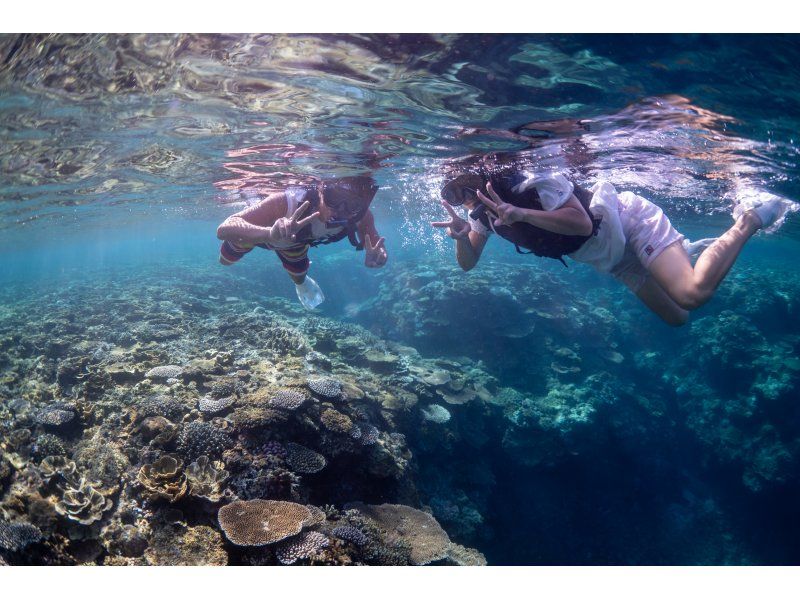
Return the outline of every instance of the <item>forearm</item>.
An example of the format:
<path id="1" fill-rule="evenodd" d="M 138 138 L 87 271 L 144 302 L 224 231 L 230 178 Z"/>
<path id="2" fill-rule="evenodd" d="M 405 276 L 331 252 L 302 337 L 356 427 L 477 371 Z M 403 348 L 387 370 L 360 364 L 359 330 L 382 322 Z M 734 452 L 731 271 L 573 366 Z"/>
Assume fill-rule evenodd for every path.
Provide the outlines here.
<path id="1" fill-rule="evenodd" d="M 485 237 L 479 237 L 476 232 L 471 232 L 467 237 L 461 238 L 456 240 L 456 256 L 459 266 L 465 271 L 471 270 L 479 261 L 485 241 Z"/>
<path id="2" fill-rule="evenodd" d="M 260 226 L 250 223 L 238 216 L 234 215 L 226 219 L 217 229 L 217 237 L 221 240 L 242 244 L 255 244 L 267 242 L 269 238 L 271 227 Z"/>
<path id="3" fill-rule="evenodd" d="M 359 222 L 357 227 L 360 239 L 362 242 L 368 234 L 374 244 L 380 236 L 375 226 L 374 217 L 370 210 L 369 210 Z"/>

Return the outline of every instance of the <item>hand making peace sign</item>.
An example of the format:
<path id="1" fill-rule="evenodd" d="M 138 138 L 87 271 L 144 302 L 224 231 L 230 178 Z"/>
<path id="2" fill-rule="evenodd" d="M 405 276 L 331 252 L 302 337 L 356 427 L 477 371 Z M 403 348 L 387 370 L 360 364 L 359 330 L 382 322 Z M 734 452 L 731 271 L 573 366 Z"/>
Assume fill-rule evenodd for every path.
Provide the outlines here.
<path id="1" fill-rule="evenodd" d="M 438 228 L 446 228 L 448 236 L 457 240 L 463 240 L 467 239 L 471 228 L 466 220 L 457 215 L 451 205 L 444 200 L 440 202 L 447 211 L 451 217 L 450 221 L 431 222 L 431 226 Z"/>
<path id="2" fill-rule="evenodd" d="M 300 205 L 290 217 L 284 217 L 280 218 L 270 227 L 269 238 L 268 242 L 278 242 L 290 240 L 293 241 L 296 239 L 296 233 L 313 220 L 319 217 L 320 212 L 318 211 L 300 220 L 300 216 L 308 209 L 310 202 L 306 201 Z"/>
<path id="3" fill-rule="evenodd" d="M 491 198 L 487 197 L 478 189 L 477 196 L 486 206 L 490 211 L 490 215 L 495 216 L 494 226 L 509 225 L 522 220 L 523 215 L 521 209 L 511 204 L 504 201 L 494 190 L 490 181 L 487 185 L 487 191 Z"/>
<path id="4" fill-rule="evenodd" d="M 365 259 L 365 266 L 372 268 L 380 268 L 387 262 L 388 254 L 384 246 L 385 238 L 380 237 L 373 246 L 370 235 L 366 233 L 364 241 L 364 247 L 366 252 Z"/>

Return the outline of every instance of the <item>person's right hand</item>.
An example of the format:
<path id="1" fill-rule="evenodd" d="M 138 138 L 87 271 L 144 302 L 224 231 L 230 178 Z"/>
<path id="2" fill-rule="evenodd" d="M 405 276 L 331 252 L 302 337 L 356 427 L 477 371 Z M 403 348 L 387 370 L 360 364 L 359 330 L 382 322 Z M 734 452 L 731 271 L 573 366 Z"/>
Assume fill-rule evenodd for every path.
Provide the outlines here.
<path id="1" fill-rule="evenodd" d="M 451 205 L 444 200 L 441 200 L 441 203 L 447 211 L 451 218 L 449 221 L 431 222 L 431 226 L 438 228 L 446 228 L 446 234 L 452 238 L 458 240 L 467 240 L 471 228 L 468 222 L 459 216 L 457 214 Z"/>
<path id="2" fill-rule="evenodd" d="M 319 211 L 315 212 L 307 217 L 300 219 L 300 216 L 308 209 L 310 202 L 306 201 L 300 205 L 290 217 L 284 217 L 280 218 L 270 227 L 268 237 L 268 242 L 273 243 L 278 242 L 295 241 L 297 232 L 299 231 L 310 222 L 319 217 Z"/>

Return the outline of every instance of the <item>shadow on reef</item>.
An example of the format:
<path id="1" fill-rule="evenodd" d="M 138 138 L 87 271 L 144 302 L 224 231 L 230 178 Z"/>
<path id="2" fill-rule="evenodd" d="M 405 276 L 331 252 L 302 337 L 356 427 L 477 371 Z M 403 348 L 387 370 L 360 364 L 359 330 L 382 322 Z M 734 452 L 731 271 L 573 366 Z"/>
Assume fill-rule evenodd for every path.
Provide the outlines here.
<path id="1" fill-rule="evenodd" d="M 485 564 L 535 564 L 797 563 L 798 435 L 797 278 L 783 274 L 743 309 L 742 297 L 757 274 L 741 268 L 721 292 L 715 307 L 687 328 L 656 336 L 641 321 L 628 296 L 606 287 L 563 283 L 565 275 L 499 264 L 469 278 L 449 268 L 412 263 L 383 277 L 378 296 L 351 314 L 367 327 L 309 314 L 284 299 L 266 298 L 257 285 L 226 299 L 220 292 L 226 278 L 202 269 L 148 270 L 106 283 L 70 281 L 24 295 L 6 289 L 0 298 L 0 556 L 10 564 Z M 782 326 L 771 321 L 776 310 L 788 320 Z"/>

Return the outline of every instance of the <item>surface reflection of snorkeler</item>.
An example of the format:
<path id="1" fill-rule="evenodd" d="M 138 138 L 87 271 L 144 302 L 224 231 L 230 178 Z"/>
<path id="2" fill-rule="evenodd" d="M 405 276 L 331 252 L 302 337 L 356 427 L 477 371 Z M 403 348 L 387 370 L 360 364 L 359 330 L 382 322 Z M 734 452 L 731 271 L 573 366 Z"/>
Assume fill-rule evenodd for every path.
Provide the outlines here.
<path id="1" fill-rule="evenodd" d="M 230 266 L 255 247 L 274 250 L 296 285 L 298 297 L 305 307 L 312 309 L 325 300 L 321 290 L 307 274 L 310 266 L 308 251 L 311 246 L 331 243 L 347 238 L 357 250 L 365 249 L 365 266 L 373 268 L 383 267 L 388 258 L 383 239 L 377 232 L 370 206 L 378 188 L 370 176 L 355 176 L 321 181 L 314 187 L 289 187 L 285 191 L 272 194 L 256 204 L 228 217 L 217 229 L 217 237 L 223 241 L 220 251 L 220 263 Z"/>
<path id="2" fill-rule="evenodd" d="M 455 241 L 458 264 L 466 271 L 477 265 L 488 238 L 493 232 L 515 244 L 517 251 L 561 259 L 566 255 L 577 261 L 591 264 L 599 271 L 608 272 L 629 287 L 646 306 L 670 325 L 678 326 L 688 322 L 688 312 L 707 302 L 725 277 L 745 244 L 759 229 L 770 227 L 786 213 L 788 201 L 766 194 L 755 194 L 741 200 L 734 210 L 735 224 L 718 238 L 689 243 L 673 226 L 660 208 L 646 199 L 631 192 L 617 192 L 611 183 L 600 181 L 587 191 L 559 173 L 529 174 L 517 172 L 472 171 L 452 177 L 441 190 L 442 202 L 451 220 L 431 223 L 435 227 L 444 228 Z M 467 219 L 460 217 L 454 208 L 463 205 L 468 209 Z M 690 257 L 701 251 L 693 267 Z"/>

